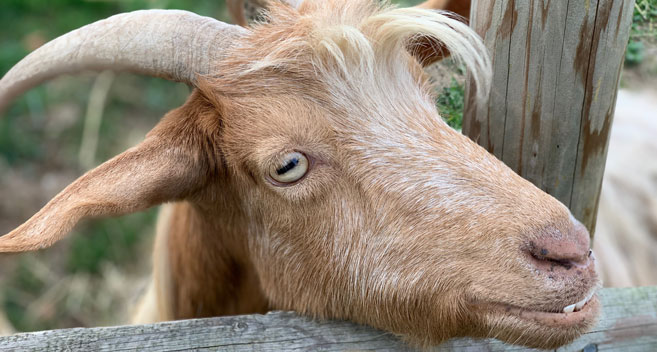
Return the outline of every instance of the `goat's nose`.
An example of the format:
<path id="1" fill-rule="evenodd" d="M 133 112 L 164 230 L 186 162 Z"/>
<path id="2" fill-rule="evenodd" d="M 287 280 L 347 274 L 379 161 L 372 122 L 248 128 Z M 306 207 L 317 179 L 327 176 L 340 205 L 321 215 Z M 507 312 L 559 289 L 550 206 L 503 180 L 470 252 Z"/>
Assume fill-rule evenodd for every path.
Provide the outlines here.
<path id="1" fill-rule="evenodd" d="M 587 230 L 582 224 L 574 219 L 570 228 L 560 230 L 558 234 L 556 229 L 547 229 L 545 234 L 534 240 L 530 241 L 527 249 L 533 260 L 535 265 L 540 269 L 552 271 L 557 267 L 568 269 L 575 267 L 588 267 L 591 263 L 590 237 Z"/>

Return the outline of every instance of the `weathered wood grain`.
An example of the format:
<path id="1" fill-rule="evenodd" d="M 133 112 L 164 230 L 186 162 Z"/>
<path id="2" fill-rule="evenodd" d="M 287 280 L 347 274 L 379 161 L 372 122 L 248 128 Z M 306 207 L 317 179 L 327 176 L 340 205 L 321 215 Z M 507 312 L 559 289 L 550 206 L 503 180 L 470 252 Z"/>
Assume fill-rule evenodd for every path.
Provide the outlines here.
<path id="1" fill-rule="evenodd" d="M 317 321 L 288 312 L 274 312 L 266 315 L 252 315 L 181 321 L 139 326 L 127 326 L 103 328 L 58 330 L 21 334 L 0 338 L 0 351 L 177 351 L 200 350 L 247 351 L 417 351 L 392 335 L 367 327 L 340 321 Z M 591 351 L 606 350 L 629 351 L 657 351 L 657 286 L 620 289 L 602 289 L 599 294 L 603 307 L 603 314 L 596 328 L 573 343 L 557 351 Z M 430 350 L 437 351 L 504 351 L 527 350 L 523 347 L 504 344 L 496 340 L 453 339 Z"/>
<path id="2" fill-rule="evenodd" d="M 474 104 L 474 92 L 468 89 L 463 125 L 463 132 L 503 161 L 515 171 L 558 199 L 569 207 L 575 216 L 593 233 L 610 129 L 624 53 L 628 39 L 634 0 L 506 0 L 492 1 L 474 0 L 470 24 L 483 38 L 492 55 L 494 71 L 493 88 L 487 104 Z"/>
<path id="3" fill-rule="evenodd" d="M 490 52 L 494 67 L 493 78 L 493 87 L 487 105 L 481 105 L 471 104 L 475 96 L 475 91 L 467 87 L 463 125 L 463 132 L 465 133 L 500 159 L 502 158 L 502 154 L 506 113 L 507 79 L 509 68 L 509 50 L 513 16 L 511 0 L 500 0 L 498 1 L 474 1 L 472 5 L 470 24 L 482 37 Z"/>

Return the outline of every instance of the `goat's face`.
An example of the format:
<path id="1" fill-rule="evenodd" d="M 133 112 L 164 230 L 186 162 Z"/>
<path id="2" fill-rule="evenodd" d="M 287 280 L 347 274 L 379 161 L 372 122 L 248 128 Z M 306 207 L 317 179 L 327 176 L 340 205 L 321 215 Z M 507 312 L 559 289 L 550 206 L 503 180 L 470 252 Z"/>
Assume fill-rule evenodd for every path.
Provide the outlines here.
<path id="1" fill-rule="evenodd" d="M 397 55 L 356 59 L 342 72 L 335 58 L 315 51 L 291 66 L 281 59 L 237 78 L 220 76 L 203 90 L 217 108 L 222 122 L 222 157 L 249 223 L 249 249 L 265 293 L 276 308 L 290 309 L 318 316 L 348 319 L 409 335 L 416 341 L 430 344 L 455 335 L 495 336 L 508 341 L 549 348 L 570 341 L 592 325 L 598 308 L 595 299 L 573 313 L 563 313 L 563 308 L 588 299 L 597 285 L 587 230 L 572 217 L 566 207 L 519 176 L 479 146 L 446 125 L 439 116 L 419 64 L 398 47 Z M 254 34 L 253 44 L 232 57 L 263 57 L 271 40 L 266 26 Z M 354 54 L 344 42 L 335 43 L 347 55 Z M 229 63 L 239 67 L 238 59 Z M 297 59 L 305 52 L 299 49 Z"/>
<path id="2" fill-rule="evenodd" d="M 78 218 L 102 212 L 95 207 L 101 182 L 108 177 L 127 184 L 121 192 L 111 188 L 101 193 L 108 207 L 102 213 L 121 213 L 170 199 L 187 199 L 211 210 L 232 208 L 236 218 L 248 219 L 244 241 L 264 291 L 274 307 L 322 317 L 348 319 L 406 335 L 419 344 L 433 344 L 454 336 L 488 336 L 532 346 L 553 347 L 569 342 L 591 326 L 599 308 L 595 298 L 587 302 L 598 282 L 589 250 L 588 233 L 559 202 L 521 178 L 480 147 L 446 125 L 439 117 L 419 62 L 406 51 L 405 41 L 419 16 L 441 16 L 408 11 L 378 13 L 364 2 L 328 1 L 303 5 L 304 16 L 282 6 L 275 8 L 271 23 L 251 32 L 202 82 L 186 105 L 163 120 L 140 147 L 89 173 L 43 210 L 44 214 L 75 195 L 79 203 L 65 205 L 67 220 L 38 215 L 9 236 L 0 249 L 30 248 L 53 241 Z M 454 55 L 461 55 L 475 70 L 480 56 L 462 37 L 456 22 L 436 31 Z M 23 235 L 54 224 L 60 228 L 51 239 L 32 242 Z M 79 210 L 82 201 L 93 204 L 88 210 Z M 112 194 L 124 192 L 118 203 Z M 18 238 L 27 245 L 12 244 Z M 142 189 L 133 185 L 143 179 Z"/>
<path id="3" fill-rule="evenodd" d="M 441 122 L 428 96 L 420 86 L 395 92 L 396 87 L 372 87 L 366 91 L 385 100 L 369 105 L 368 96 L 356 95 L 350 101 L 354 109 L 339 112 L 325 109 L 311 101 L 283 95 L 246 99 L 238 105 L 251 107 L 251 114 L 245 117 L 243 108 L 223 110 L 230 117 L 225 125 L 224 156 L 233 176 L 231 188 L 239 189 L 242 208 L 252 221 L 249 237 L 251 254 L 266 294 L 276 307 L 327 317 L 350 319 L 402 333 L 433 343 L 457 334 L 486 336 L 489 332 L 508 341 L 551 347 L 573 338 L 590 326 L 596 310 L 596 301 L 588 303 L 582 311 L 570 314 L 556 313 L 586 297 L 596 285 L 596 276 L 588 254 L 588 233 L 574 221 L 564 206 L 515 174 L 493 156 Z M 292 175 L 291 182 L 278 182 L 276 169 Z"/>
<path id="4" fill-rule="evenodd" d="M 242 208 L 251 221 L 248 235 L 250 253 L 265 293 L 276 309 L 288 309 L 324 317 L 354 320 L 408 335 L 424 343 L 435 343 L 454 335 L 494 336 L 519 343 L 550 347 L 569 341 L 591 325 L 597 309 L 595 299 L 576 313 L 562 314 L 563 308 L 586 298 L 598 283 L 588 252 L 588 234 L 563 205 L 525 181 L 480 147 L 445 125 L 435 112 L 417 107 L 430 105 L 430 99 L 405 100 L 416 109 L 406 111 L 381 109 L 374 113 L 378 123 L 356 112 L 338 117 L 311 102 L 283 96 L 273 97 L 269 106 L 253 105 L 258 116 L 269 116 L 278 123 L 269 125 L 250 118 L 225 124 L 226 141 L 225 158 L 232 172 L 231 188 L 238 189 Z M 299 180 L 284 184 L 272 179 L 272 170 L 285 170 Z M 336 120 L 351 119 L 348 128 Z M 355 105 L 367 98 L 354 97 Z"/>

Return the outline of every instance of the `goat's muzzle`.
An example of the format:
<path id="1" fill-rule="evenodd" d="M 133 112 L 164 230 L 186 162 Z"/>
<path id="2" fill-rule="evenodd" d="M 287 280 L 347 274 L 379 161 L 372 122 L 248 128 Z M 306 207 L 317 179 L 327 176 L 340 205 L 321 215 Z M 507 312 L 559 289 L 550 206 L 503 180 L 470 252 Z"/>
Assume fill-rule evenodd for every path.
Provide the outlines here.
<path id="1" fill-rule="evenodd" d="M 529 262 L 543 275 L 547 275 L 548 279 L 553 280 L 567 280 L 574 276 L 580 276 L 584 279 L 590 279 L 596 275 L 594 262 L 595 258 L 590 248 L 590 238 L 589 233 L 585 227 L 576 220 L 573 219 L 572 224 L 569 228 L 558 230 L 551 228 L 546 229 L 544 233 L 537 238 L 529 241 L 525 249 Z"/>

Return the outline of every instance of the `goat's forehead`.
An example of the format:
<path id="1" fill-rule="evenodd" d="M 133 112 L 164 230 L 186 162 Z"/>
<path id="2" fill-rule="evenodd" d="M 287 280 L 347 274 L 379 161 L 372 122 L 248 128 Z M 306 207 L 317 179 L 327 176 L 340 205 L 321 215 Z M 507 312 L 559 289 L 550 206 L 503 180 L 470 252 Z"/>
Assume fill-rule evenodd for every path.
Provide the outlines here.
<path id="1" fill-rule="evenodd" d="M 232 112 L 237 118 L 237 124 L 244 128 L 263 128 L 281 133 L 293 132 L 301 127 L 316 126 L 325 127 L 346 138 L 375 135 L 388 139 L 395 137 L 408 139 L 408 135 L 426 134 L 433 130 L 447 128 L 438 114 L 431 88 L 422 70 L 412 58 L 401 56 L 402 61 L 389 65 L 380 65 L 379 69 L 360 76 L 358 80 L 335 72 L 318 72 L 301 64 L 296 67 L 283 70 L 264 70 L 240 80 L 225 82 L 218 85 L 226 97 L 225 102 L 232 107 Z"/>
<path id="2" fill-rule="evenodd" d="M 431 95 L 418 85 L 407 85 L 390 83 L 386 86 L 373 85 L 356 87 L 345 85 L 339 88 L 325 86 L 319 89 L 315 86 L 308 86 L 307 90 L 300 94 L 280 93 L 278 88 L 272 88 L 276 93 L 268 96 L 246 97 L 231 102 L 233 118 L 228 123 L 243 131 L 248 130 L 263 134 L 262 138 L 272 134 L 297 140 L 306 138 L 315 139 L 317 134 L 324 138 L 331 138 L 340 144 L 351 143 L 380 146 L 405 144 L 412 145 L 422 139 L 433 138 L 449 129 L 438 114 Z M 293 86 L 282 85 L 280 91 L 285 92 Z"/>
<path id="3" fill-rule="evenodd" d="M 298 142 L 307 139 L 317 140 L 312 133 L 329 136 L 336 149 L 352 155 L 359 155 L 368 150 L 382 150 L 386 152 L 417 149 L 417 155 L 426 154 L 424 146 L 448 127 L 442 121 L 436 110 L 431 88 L 421 67 L 399 40 L 386 43 L 369 36 L 371 29 L 363 31 L 358 26 L 368 15 L 359 15 L 357 19 L 326 20 L 324 25 L 309 23 L 303 18 L 279 11 L 282 17 L 288 16 L 287 23 L 274 19 L 272 25 L 256 29 L 245 46 L 236 48 L 234 58 L 224 63 L 225 71 L 230 73 L 220 77 L 216 86 L 225 97 L 239 97 L 235 115 L 248 117 L 237 123 L 241 130 L 259 130 Z M 295 23 L 293 34 L 282 34 L 279 27 L 290 26 Z M 369 2 L 367 10 L 370 14 L 376 12 Z M 282 140 L 263 136 L 267 140 Z"/>
<path id="4" fill-rule="evenodd" d="M 397 169 L 406 169 L 410 166 L 431 163 L 437 158 L 460 160 L 464 158 L 460 151 L 465 150 L 463 137 L 444 123 L 438 114 L 431 100 L 420 93 L 411 100 L 408 95 L 402 100 L 387 99 L 381 102 L 371 101 L 373 93 L 366 95 L 352 95 L 349 102 L 323 102 L 293 95 L 280 95 L 267 98 L 250 98 L 235 106 L 235 113 L 240 115 L 240 109 L 251 110 L 242 118 L 238 118 L 226 124 L 237 149 L 250 153 L 258 153 L 257 160 L 266 160 L 269 155 L 292 149 L 296 149 L 345 166 L 352 165 L 369 165 L 373 168 L 386 167 L 392 172 Z M 391 96 L 388 92 L 375 94 L 387 97 Z M 250 151 L 244 146 L 252 146 Z"/>

